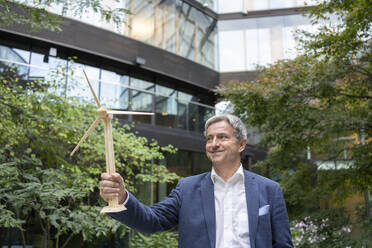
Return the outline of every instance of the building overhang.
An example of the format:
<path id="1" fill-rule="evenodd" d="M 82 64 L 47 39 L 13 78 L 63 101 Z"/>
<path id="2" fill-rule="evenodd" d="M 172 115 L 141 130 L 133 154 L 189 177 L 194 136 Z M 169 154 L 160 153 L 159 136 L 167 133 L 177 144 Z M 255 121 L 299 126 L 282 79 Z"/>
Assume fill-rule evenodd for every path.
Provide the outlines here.
<path id="1" fill-rule="evenodd" d="M 236 72 L 228 72 L 220 73 L 220 83 L 228 82 L 229 81 L 233 81 L 237 80 L 243 82 L 248 81 L 252 81 L 257 77 L 258 73 L 257 71 L 240 71 Z"/>

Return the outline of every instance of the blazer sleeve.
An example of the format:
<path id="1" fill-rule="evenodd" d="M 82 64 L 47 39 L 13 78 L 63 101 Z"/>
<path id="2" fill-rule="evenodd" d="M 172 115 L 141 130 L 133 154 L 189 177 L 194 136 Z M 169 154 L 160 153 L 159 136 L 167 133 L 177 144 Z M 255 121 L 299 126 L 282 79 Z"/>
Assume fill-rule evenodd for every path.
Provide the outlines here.
<path id="1" fill-rule="evenodd" d="M 283 194 L 281 189 L 278 184 L 275 191 L 275 197 L 273 202 L 272 215 L 272 248 L 293 248 L 292 239 L 291 237 L 289 221 L 285 203 Z"/>
<path id="2" fill-rule="evenodd" d="M 181 199 L 181 180 L 176 187 L 164 200 L 149 207 L 145 205 L 140 202 L 130 193 L 129 199 L 125 206 L 126 206 L 127 210 L 116 213 L 108 213 L 108 215 L 117 220 L 121 222 L 131 228 L 137 231 L 147 233 L 153 233 L 170 229 L 178 225 L 179 210 L 182 204 Z"/>

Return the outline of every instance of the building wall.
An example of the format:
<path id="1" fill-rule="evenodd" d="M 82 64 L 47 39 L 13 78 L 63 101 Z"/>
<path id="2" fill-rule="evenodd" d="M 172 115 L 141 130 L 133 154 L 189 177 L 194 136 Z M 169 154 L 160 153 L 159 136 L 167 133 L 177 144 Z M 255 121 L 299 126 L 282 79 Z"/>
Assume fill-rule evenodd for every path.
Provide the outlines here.
<path id="1" fill-rule="evenodd" d="M 155 0 L 151 1 L 145 0 L 122 0 L 118 1 L 106 0 L 103 3 L 111 7 L 128 9 L 131 13 L 124 16 L 125 23 L 118 25 L 112 22 L 108 23 L 100 18 L 97 13 L 86 11 L 83 16 L 76 16 L 66 3 L 65 5 L 60 4 L 52 6 L 49 10 L 60 15 L 78 20 L 134 39 L 139 40 L 167 51 L 176 54 L 213 69 L 218 68 L 218 63 L 216 37 L 217 31 L 216 24 L 217 20 L 211 16 L 201 11 L 186 1 L 176 0 Z"/>
<path id="2" fill-rule="evenodd" d="M 220 69 L 221 72 L 249 71 L 255 71 L 258 65 L 262 66 L 270 64 L 282 59 L 290 59 L 295 57 L 298 53 L 297 49 L 296 31 L 300 29 L 310 31 L 316 31 L 316 26 L 312 25 L 309 19 L 298 13 L 293 15 L 262 17 L 222 21 L 218 23 L 219 33 Z"/>

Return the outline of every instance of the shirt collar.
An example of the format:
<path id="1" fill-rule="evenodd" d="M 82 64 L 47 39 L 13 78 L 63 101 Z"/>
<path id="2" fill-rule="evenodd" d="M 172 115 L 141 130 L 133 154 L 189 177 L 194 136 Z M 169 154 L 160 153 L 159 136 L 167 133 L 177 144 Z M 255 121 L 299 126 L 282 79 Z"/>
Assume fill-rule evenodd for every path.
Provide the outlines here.
<path id="1" fill-rule="evenodd" d="M 238 180 L 235 178 L 240 178 L 244 183 L 244 173 L 243 168 L 241 163 L 238 169 L 235 173 L 228 181 L 234 180 Z M 214 168 L 212 165 L 211 178 L 212 182 L 214 183 L 217 181 L 215 180 L 220 180 L 220 181 L 225 183 L 223 179 L 218 175 L 214 169 Z"/>

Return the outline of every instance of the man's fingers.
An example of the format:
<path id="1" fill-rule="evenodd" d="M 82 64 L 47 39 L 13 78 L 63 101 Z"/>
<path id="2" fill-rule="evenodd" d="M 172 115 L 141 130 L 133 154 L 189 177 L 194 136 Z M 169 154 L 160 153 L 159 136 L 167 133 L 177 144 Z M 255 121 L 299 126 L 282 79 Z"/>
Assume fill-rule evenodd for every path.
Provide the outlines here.
<path id="1" fill-rule="evenodd" d="M 110 193 L 104 190 L 101 190 L 100 192 L 100 196 L 106 201 L 107 201 L 112 198 L 115 198 L 119 196 L 119 193 L 112 192 Z"/>
<path id="2" fill-rule="evenodd" d="M 109 180 L 107 181 L 112 181 L 116 182 L 120 184 L 124 184 L 124 181 L 120 174 L 116 173 L 111 174 L 107 173 L 102 173 L 101 176 L 102 181 Z"/>
<path id="3" fill-rule="evenodd" d="M 104 180 L 109 180 L 110 178 L 110 174 L 105 172 L 106 173 L 102 173 L 101 175 L 101 179 Z"/>
<path id="4" fill-rule="evenodd" d="M 117 187 L 118 188 L 108 187 L 101 186 L 100 189 L 100 193 L 101 197 L 105 199 L 114 198 L 119 196 L 119 191 L 121 190 Z"/>
<path id="5" fill-rule="evenodd" d="M 117 182 L 112 181 L 108 180 L 104 180 L 100 182 L 100 187 L 115 188 L 119 188 L 120 186 L 121 185 Z"/>
<path id="6" fill-rule="evenodd" d="M 124 181 L 120 174 L 116 173 L 111 174 L 107 173 L 102 173 L 101 175 L 100 188 L 100 196 L 107 202 L 110 198 L 114 198 L 118 197 L 119 201 L 120 204 L 124 202 L 127 197 L 127 194 L 126 194 Z"/>
<path id="7" fill-rule="evenodd" d="M 105 187 L 103 186 L 100 188 L 101 192 L 106 193 L 117 193 L 121 190 L 120 189 L 119 187 Z"/>
<path id="8" fill-rule="evenodd" d="M 113 179 L 115 181 L 119 183 L 124 185 L 124 181 L 122 177 L 119 173 L 115 173 L 111 174 L 111 176 Z"/>

